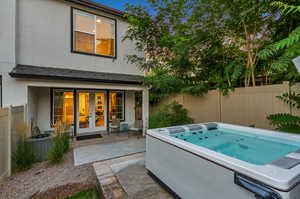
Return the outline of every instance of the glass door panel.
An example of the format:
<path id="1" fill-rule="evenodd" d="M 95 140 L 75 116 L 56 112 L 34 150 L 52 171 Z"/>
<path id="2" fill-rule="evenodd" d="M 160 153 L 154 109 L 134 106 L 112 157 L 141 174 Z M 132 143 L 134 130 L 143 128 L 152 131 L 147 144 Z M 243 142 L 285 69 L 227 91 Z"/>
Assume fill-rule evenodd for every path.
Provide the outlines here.
<path id="1" fill-rule="evenodd" d="M 95 93 L 95 127 L 103 127 L 105 124 L 105 94 L 103 93 Z"/>
<path id="2" fill-rule="evenodd" d="M 53 124 L 60 122 L 69 125 L 73 125 L 74 119 L 74 106 L 73 93 L 72 91 L 58 90 L 54 90 L 53 95 Z"/>
<path id="3" fill-rule="evenodd" d="M 79 124 L 79 128 L 89 128 L 90 126 L 90 93 L 79 93 Z"/>
<path id="4" fill-rule="evenodd" d="M 84 91 L 78 92 L 77 97 L 77 120 L 78 134 L 88 134 L 96 132 L 105 131 L 106 129 L 106 116 L 107 112 L 106 107 L 106 92 L 102 91 L 96 91 L 90 90 L 92 91 Z"/>

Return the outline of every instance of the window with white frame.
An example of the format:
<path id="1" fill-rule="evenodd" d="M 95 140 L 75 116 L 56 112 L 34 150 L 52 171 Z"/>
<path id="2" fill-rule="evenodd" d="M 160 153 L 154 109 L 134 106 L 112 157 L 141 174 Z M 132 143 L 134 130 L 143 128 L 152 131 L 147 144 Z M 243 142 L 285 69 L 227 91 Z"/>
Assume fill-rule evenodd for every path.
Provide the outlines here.
<path id="1" fill-rule="evenodd" d="M 96 55 L 99 55 L 111 57 L 115 57 L 115 52 L 116 32 L 115 28 L 116 24 L 116 20 L 105 17 L 92 14 L 79 10 L 73 8 L 73 46 L 73 51 L 78 52 Z"/>

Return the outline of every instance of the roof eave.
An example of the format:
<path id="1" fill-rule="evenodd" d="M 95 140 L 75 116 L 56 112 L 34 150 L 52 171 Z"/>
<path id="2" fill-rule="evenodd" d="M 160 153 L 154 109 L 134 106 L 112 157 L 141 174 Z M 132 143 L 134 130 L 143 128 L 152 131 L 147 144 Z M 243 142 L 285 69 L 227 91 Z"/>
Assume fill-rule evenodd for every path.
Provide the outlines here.
<path id="1" fill-rule="evenodd" d="M 73 77 L 52 76 L 39 75 L 29 74 L 19 74 L 11 72 L 10 71 L 9 75 L 14 78 L 34 79 L 47 80 L 55 80 L 74 81 L 88 82 L 107 83 L 112 83 L 125 84 L 136 85 L 140 85 L 144 84 L 142 82 L 134 81 L 115 80 L 96 79 L 81 78 Z"/>
<path id="2" fill-rule="evenodd" d="M 105 6 L 101 4 L 96 3 L 89 0 L 64 0 L 64 1 L 70 2 L 83 6 L 95 9 L 112 15 L 126 19 L 128 19 L 125 16 L 125 12 L 112 8 Z"/>

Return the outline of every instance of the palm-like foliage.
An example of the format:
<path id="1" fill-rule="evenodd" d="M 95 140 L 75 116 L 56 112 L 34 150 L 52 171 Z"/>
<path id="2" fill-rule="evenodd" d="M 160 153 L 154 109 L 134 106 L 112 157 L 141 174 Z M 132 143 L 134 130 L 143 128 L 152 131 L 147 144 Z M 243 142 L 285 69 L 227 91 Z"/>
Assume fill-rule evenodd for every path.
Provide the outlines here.
<path id="1" fill-rule="evenodd" d="M 266 47 L 257 54 L 258 57 L 263 60 L 266 60 L 269 67 L 272 71 L 277 72 L 286 72 L 291 69 L 289 68 L 293 65 L 291 60 L 300 54 L 300 26 L 296 28 L 285 38 Z M 289 15 L 287 14 L 292 14 L 298 12 L 300 13 L 300 6 L 289 5 L 278 1 L 272 3 L 273 7 L 277 7 L 281 10 L 282 14 Z"/>
<path id="2" fill-rule="evenodd" d="M 272 5 L 279 8 L 283 13 L 288 14 L 294 13 L 296 12 L 300 12 L 300 5 L 298 6 L 289 5 L 279 1 L 276 1 L 272 3 Z"/>
<path id="3" fill-rule="evenodd" d="M 300 49 L 299 45 L 300 37 L 300 27 L 298 27 L 293 31 L 292 31 L 288 37 L 269 46 L 259 52 L 258 55 L 261 59 L 267 59 L 275 55 L 281 50 L 286 49 L 286 55 L 294 56 L 293 50 L 294 51 L 299 53 Z"/>
<path id="4" fill-rule="evenodd" d="M 279 113 L 277 114 L 273 114 L 268 116 L 267 119 L 270 120 L 271 125 L 275 126 L 278 130 L 294 133 L 300 133 L 300 117 L 298 116 L 287 113 Z M 300 94 L 293 93 L 289 94 L 290 93 L 286 93 L 282 95 L 277 97 L 278 98 L 288 104 L 295 108 L 300 109 Z"/>
<path id="5" fill-rule="evenodd" d="M 295 108 L 300 109 L 300 94 L 298 94 L 294 92 L 290 94 L 286 93 L 281 96 L 278 96 L 279 100 L 280 98 L 281 100 Z"/>

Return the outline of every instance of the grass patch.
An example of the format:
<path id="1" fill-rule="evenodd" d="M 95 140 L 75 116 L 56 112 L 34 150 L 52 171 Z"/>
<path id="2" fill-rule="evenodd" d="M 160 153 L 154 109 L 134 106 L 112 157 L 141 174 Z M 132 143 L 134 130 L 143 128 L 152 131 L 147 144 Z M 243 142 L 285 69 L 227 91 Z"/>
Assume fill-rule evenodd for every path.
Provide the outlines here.
<path id="1" fill-rule="evenodd" d="M 72 196 L 65 198 L 66 199 L 100 199 L 98 192 L 96 188 L 92 188 L 94 189 L 89 189 L 78 193 Z"/>

